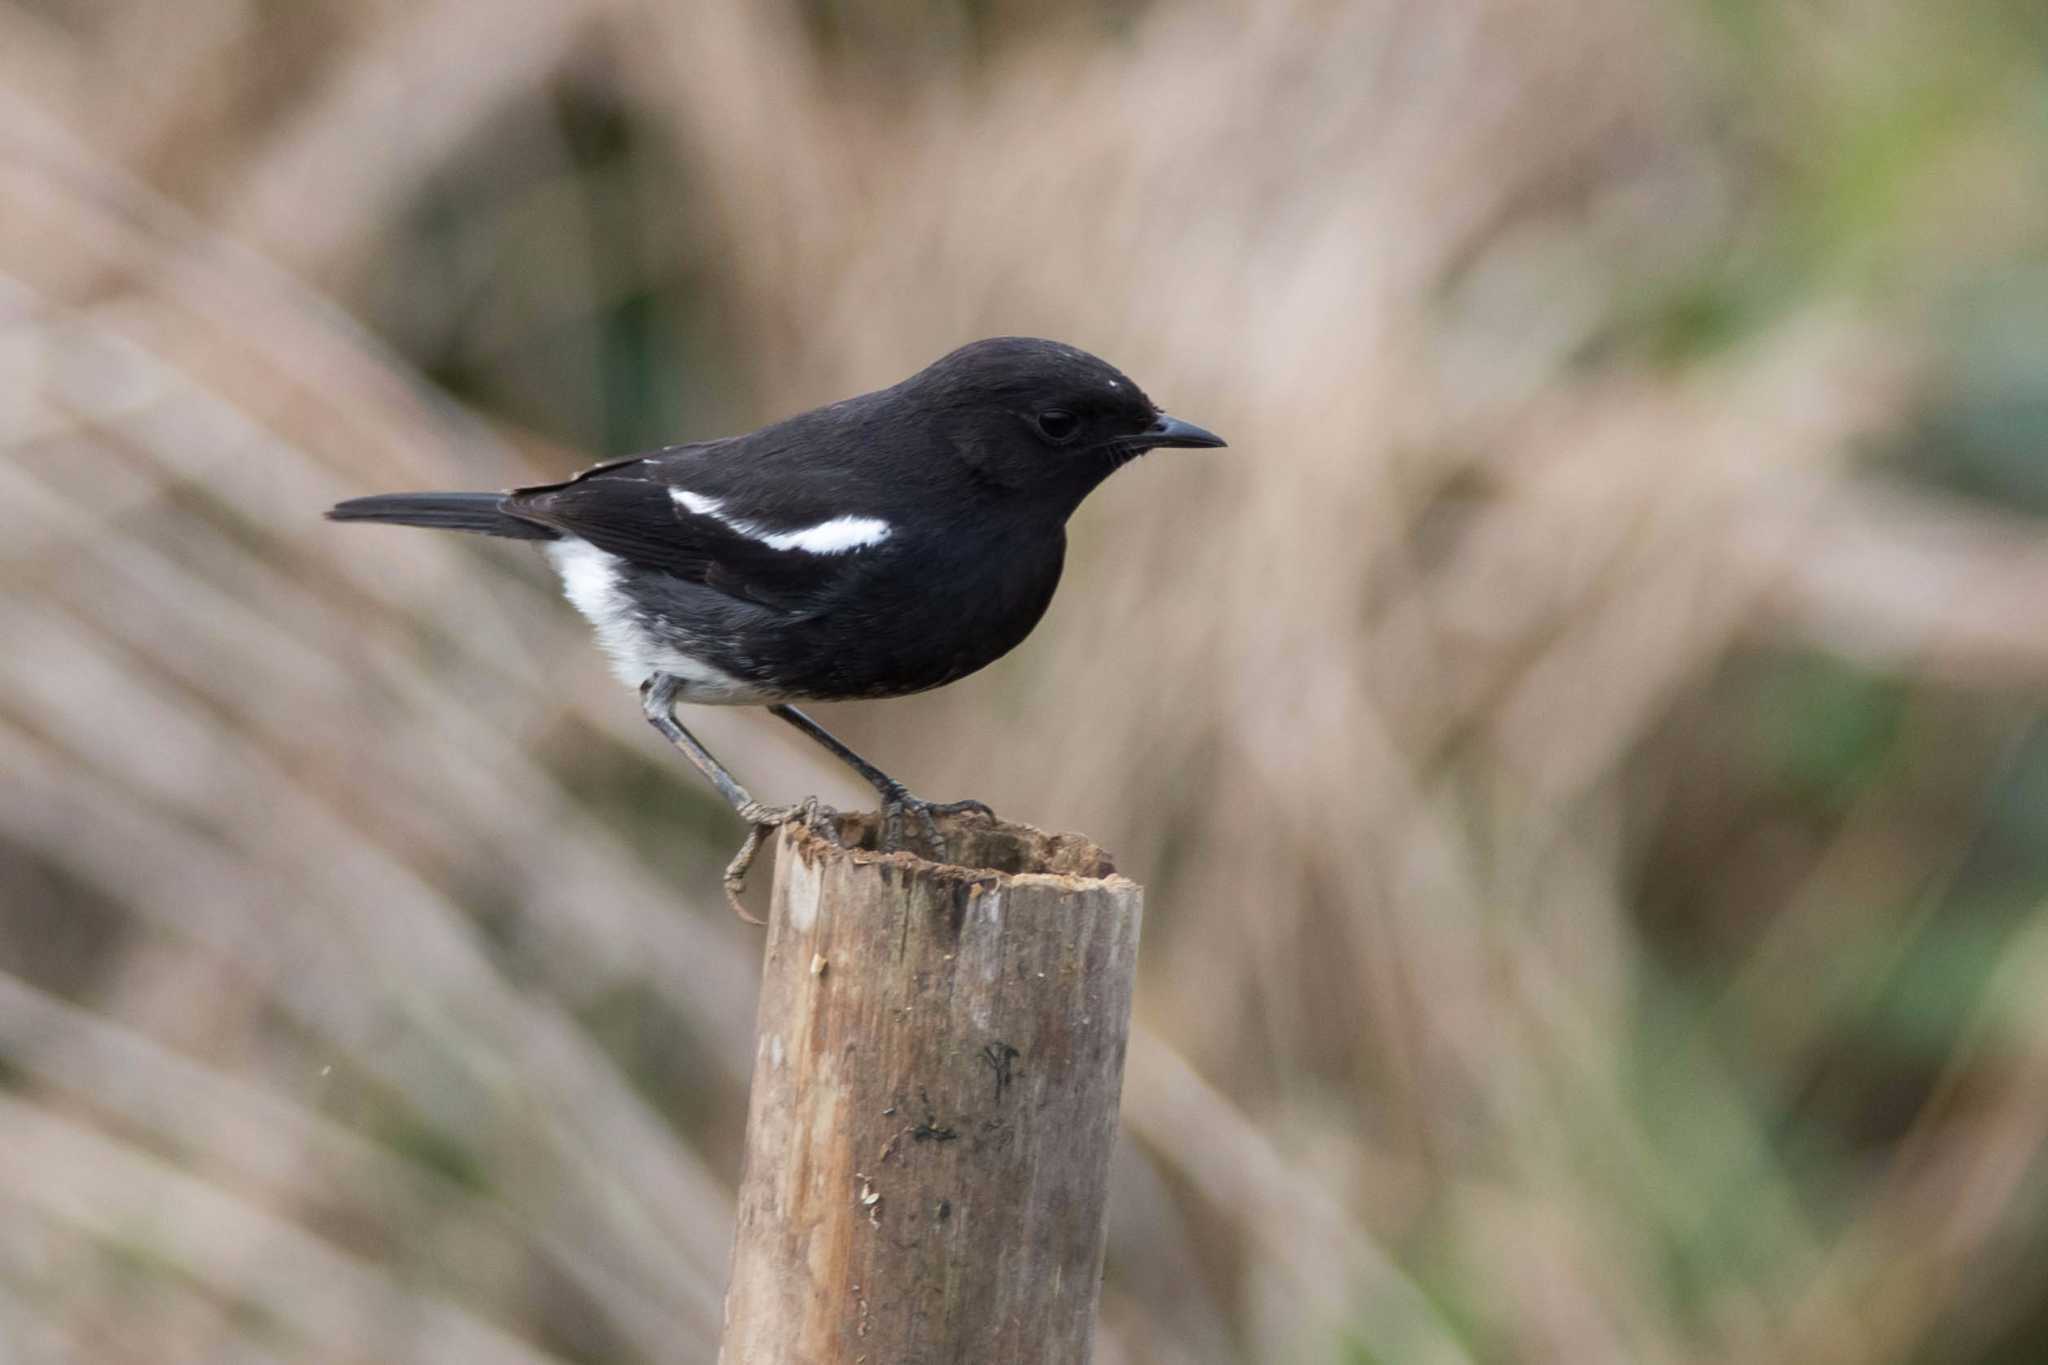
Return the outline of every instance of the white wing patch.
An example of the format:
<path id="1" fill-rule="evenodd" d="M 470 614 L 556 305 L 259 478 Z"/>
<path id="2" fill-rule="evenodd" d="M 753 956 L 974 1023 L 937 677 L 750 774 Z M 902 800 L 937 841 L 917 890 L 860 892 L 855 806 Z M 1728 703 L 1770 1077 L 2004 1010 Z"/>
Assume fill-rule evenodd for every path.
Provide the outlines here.
<path id="1" fill-rule="evenodd" d="M 819 555 L 838 554 L 878 544 L 889 538 L 892 529 L 886 521 L 870 517 L 842 516 L 820 524 L 790 532 L 760 535 L 753 529 L 734 524 L 734 528 L 745 534 L 755 534 L 771 547 L 779 550 L 796 549 Z"/>
<path id="2" fill-rule="evenodd" d="M 841 516 L 812 526 L 784 532 L 772 532 L 756 523 L 722 514 L 723 500 L 672 487 L 668 492 L 675 504 L 696 515 L 709 516 L 742 535 L 758 540 L 776 550 L 798 550 L 817 555 L 839 554 L 880 544 L 890 536 L 893 528 L 885 521 L 875 517 Z"/>

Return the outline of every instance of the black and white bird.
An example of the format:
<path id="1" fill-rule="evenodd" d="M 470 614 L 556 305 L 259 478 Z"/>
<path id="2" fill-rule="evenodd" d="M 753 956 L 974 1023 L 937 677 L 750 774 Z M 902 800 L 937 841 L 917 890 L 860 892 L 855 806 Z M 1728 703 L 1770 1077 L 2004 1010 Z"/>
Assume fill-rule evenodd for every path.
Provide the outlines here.
<path id="1" fill-rule="evenodd" d="M 648 718 L 756 829 L 793 816 L 798 807 L 762 807 L 673 717 L 675 702 L 766 706 L 847 762 L 880 792 L 891 821 L 980 803 L 927 804 L 849 749 L 790 703 L 901 696 L 953 683 L 1019 645 L 1043 616 L 1062 573 L 1066 522 L 1086 496 L 1115 470 L 1156 447 L 1222 447 L 1217 435 L 1162 413 L 1128 377 L 1093 355 L 1057 342 L 1004 336 L 965 345 L 895 386 L 814 409 L 741 436 L 691 443 L 598 465 L 565 482 L 498 492 L 425 492 L 369 496 L 339 503 L 328 517 L 458 530 L 540 542 L 621 679 L 640 689 Z"/>

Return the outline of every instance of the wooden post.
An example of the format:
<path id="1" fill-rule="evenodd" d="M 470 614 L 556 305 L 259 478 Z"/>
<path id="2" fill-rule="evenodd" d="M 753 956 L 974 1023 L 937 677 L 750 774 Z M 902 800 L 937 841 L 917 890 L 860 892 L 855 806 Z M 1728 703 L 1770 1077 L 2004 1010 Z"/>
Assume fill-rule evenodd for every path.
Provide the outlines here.
<path id="1" fill-rule="evenodd" d="M 779 835 L 722 1365 L 1084 1365 L 1090 1358 L 1104 1247 L 1106 1192 L 1128 1033 L 1143 892 L 1086 839 L 964 817 L 940 822 L 950 865 L 873 850 L 874 816 L 845 816 L 837 820 L 844 849 L 792 822 Z"/>

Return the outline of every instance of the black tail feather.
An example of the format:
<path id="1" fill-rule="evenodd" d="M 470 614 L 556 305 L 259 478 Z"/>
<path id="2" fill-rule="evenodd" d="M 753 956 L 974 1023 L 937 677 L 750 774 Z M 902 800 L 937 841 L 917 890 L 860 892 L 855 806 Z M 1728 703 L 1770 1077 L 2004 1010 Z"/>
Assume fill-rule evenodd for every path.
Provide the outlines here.
<path id="1" fill-rule="evenodd" d="M 492 492 L 425 492 L 366 496 L 341 502 L 325 513 L 330 520 L 377 522 L 463 531 L 510 538 L 549 540 L 560 538 L 553 530 L 502 511 L 503 494 Z"/>

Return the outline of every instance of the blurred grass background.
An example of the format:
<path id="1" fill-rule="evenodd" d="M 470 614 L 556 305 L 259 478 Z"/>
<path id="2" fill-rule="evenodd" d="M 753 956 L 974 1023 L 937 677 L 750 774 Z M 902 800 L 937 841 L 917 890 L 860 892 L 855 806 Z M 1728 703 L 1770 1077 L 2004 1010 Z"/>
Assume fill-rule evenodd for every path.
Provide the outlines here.
<path id="1" fill-rule="evenodd" d="M 760 940 L 719 902 L 734 822 L 647 731 L 534 557 L 501 545 L 322 524 L 330 500 L 388 488 L 511 485 L 636 448 L 731 431 L 896 379 L 961 341 L 1006 331 L 1050 335 L 1099 351 L 1233 449 L 1144 460 L 1082 510 L 1063 596 L 1024 649 L 952 690 L 825 717 L 918 790 L 1099 837 L 1151 894 L 1098 1358 L 1106 1362 L 2040 1362 L 2048 1337 L 2048 20 L 2021 0 L 1443 0 L 1439 2 L 643 0 L 5 0 L 0 27 L 0 1361 L 709 1361 L 715 1353 Z M 767 798 L 865 799 L 772 720 L 700 711 L 704 735 Z"/>

